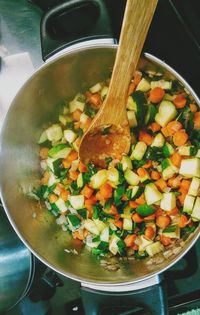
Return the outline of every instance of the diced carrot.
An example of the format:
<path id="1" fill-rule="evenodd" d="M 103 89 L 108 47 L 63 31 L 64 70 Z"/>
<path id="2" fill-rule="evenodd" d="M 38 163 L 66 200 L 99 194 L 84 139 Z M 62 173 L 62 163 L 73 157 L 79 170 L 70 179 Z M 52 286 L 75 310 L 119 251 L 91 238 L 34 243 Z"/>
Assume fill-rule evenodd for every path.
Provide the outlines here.
<path id="1" fill-rule="evenodd" d="M 168 237 L 161 234 L 160 236 L 160 240 L 161 242 L 164 246 L 168 246 L 171 242 L 171 238 Z"/>
<path id="2" fill-rule="evenodd" d="M 136 244 L 135 243 L 132 247 L 133 250 L 137 251 L 139 248 L 140 247 Z"/>
<path id="3" fill-rule="evenodd" d="M 55 189 L 56 190 L 57 190 L 61 193 L 64 189 L 65 191 L 64 186 L 64 185 L 60 183 L 57 183 Z"/>
<path id="4" fill-rule="evenodd" d="M 134 213 L 132 216 L 132 220 L 137 223 L 139 223 L 143 222 L 143 218 L 137 213 Z"/>
<path id="5" fill-rule="evenodd" d="M 43 176 L 40 181 L 42 185 L 47 185 L 49 180 L 50 176 L 49 172 L 45 171 L 43 175 Z"/>
<path id="6" fill-rule="evenodd" d="M 88 199 L 85 199 L 84 206 L 85 204 L 85 207 L 88 211 L 88 218 L 91 218 L 92 216 L 93 211 L 92 206 L 97 202 L 92 198 Z"/>
<path id="7" fill-rule="evenodd" d="M 177 175 L 177 178 L 176 175 L 174 176 L 167 181 L 167 185 L 173 188 L 177 188 L 180 187 L 181 183 L 180 179 Z"/>
<path id="8" fill-rule="evenodd" d="M 147 145 L 151 145 L 153 141 L 153 137 L 151 135 L 144 131 L 140 131 L 139 134 L 139 141 L 145 142 Z"/>
<path id="9" fill-rule="evenodd" d="M 169 133 L 167 127 L 168 126 L 166 126 L 162 128 L 161 131 L 166 138 L 169 137 Z"/>
<path id="10" fill-rule="evenodd" d="M 49 198 L 50 203 L 54 203 L 58 200 L 58 196 L 54 194 L 50 194 L 48 198 Z"/>
<path id="11" fill-rule="evenodd" d="M 112 204 L 108 212 L 108 214 L 114 215 L 118 214 L 117 209 L 114 204 Z"/>
<path id="12" fill-rule="evenodd" d="M 124 239 L 124 241 L 126 245 L 126 247 L 132 247 L 133 246 L 136 239 L 136 234 L 128 234 Z"/>
<path id="13" fill-rule="evenodd" d="M 77 109 L 72 113 L 72 117 L 74 121 L 79 122 L 80 121 L 80 117 L 82 113 L 82 111 L 78 109 Z"/>
<path id="14" fill-rule="evenodd" d="M 168 133 L 169 136 L 173 136 L 175 133 L 176 132 L 180 130 L 181 128 L 182 130 L 182 124 L 178 121 L 174 120 L 174 121 L 169 122 L 166 127 L 167 127 Z"/>
<path id="15" fill-rule="evenodd" d="M 131 95 L 135 90 L 136 86 L 134 82 L 132 80 L 129 85 L 128 94 L 129 95 Z"/>
<path id="16" fill-rule="evenodd" d="M 77 159 L 78 157 L 78 153 L 77 152 L 73 150 L 74 151 L 71 151 L 67 157 L 67 159 L 70 163 L 71 162 Z"/>
<path id="17" fill-rule="evenodd" d="M 74 129 L 77 130 L 81 127 L 81 123 L 82 122 L 78 121 L 74 123 Z"/>
<path id="18" fill-rule="evenodd" d="M 182 94 L 178 94 L 173 101 L 173 102 L 177 109 L 178 108 L 182 108 L 186 106 L 187 101 L 184 95 Z"/>
<path id="19" fill-rule="evenodd" d="M 156 214 L 155 216 L 155 212 L 154 214 L 144 217 L 144 221 L 151 221 L 155 220 Z"/>
<path id="20" fill-rule="evenodd" d="M 182 205 L 183 205 L 187 194 L 187 191 L 183 190 L 182 191 L 178 190 L 181 192 L 181 195 L 178 196 L 178 199 L 181 204 Z"/>
<path id="21" fill-rule="evenodd" d="M 106 200 L 112 197 L 113 191 L 112 186 L 107 183 L 106 183 L 100 187 L 100 193 L 102 197 Z"/>
<path id="22" fill-rule="evenodd" d="M 127 201 L 128 199 L 127 195 L 123 195 L 121 198 L 122 201 Z"/>
<path id="23" fill-rule="evenodd" d="M 129 201 L 129 206 L 133 209 L 134 209 L 139 205 L 134 201 Z"/>
<path id="24" fill-rule="evenodd" d="M 161 101 L 163 98 L 165 94 L 164 88 L 163 90 L 161 87 L 156 87 L 154 88 L 150 91 L 150 93 L 149 98 L 150 102 L 154 103 L 158 103 L 161 102 Z"/>
<path id="25" fill-rule="evenodd" d="M 148 239 L 152 239 L 153 238 L 155 233 L 153 228 L 151 226 L 147 226 L 145 230 L 144 234 Z"/>
<path id="26" fill-rule="evenodd" d="M 47 159 L 48 157 L 49 148 L 45 147 L 42 147 L 40 150 L 39 154 L 41 159 Z"/>
<path id="27" fill-rule="evenodd" d="M 89 199 L 92 195 L 94 191 L 94 189 L 93 189 L 86 184 L 84 188 L 82 189 L 81 194 L 87 198 Z"/>
<path id="28" fill-rule="evenodd" d="M 182 129 L 176 132 L 175 133 L 173 136 L 173 142 L 176 146 L 180 146 L 184 145 L 187 141 L 188 139 L 188 135 L 185 131 L 185 130 Z"/>
<path id="29" fill-rule="evenodd" d="M 97 93 L 93 94 L 91 94 L 88 99 L 88 102 L 93 106 L 97 108 L 99 108 L 101 102 L 101 98 L 99 94 Z"/>
<path id="30" fill-rule="evenodd" d="M 142 167 L 141 167 L 137 169 L 137 175 L 138 173 L 139 177 L 143 177 L 147 175 L 148 172 L 146 171 L 147 170 Z"/>
<path id="31" fill-rule="evenodd" d="M 186 215 L 181 215 L 180 218 L 179 224 L 178 224 L 180 228 L 184 228 L 187 224 L 188 223 L 188 219 Z"/>
<path id="32" fill-rule="evenodd" d="M 165 212 L 160 208 L 158 208 L 155 213 L 155 216 L 156 218 L 164 214 Z"/>
<path id="33" fill-rule="evenodd" d="M 137 72 L 134 74 L 134 76 L 133 81 L 136 87 L 138 85 L 142 78 L 142 77 L 141 73 Z"/>
<path id="34" fill-rule="evenodd" d="M 81 231 L 77 230 L 73 232 L 72 231 L 73 236 L 75 239 L 84 240 L 84 235 L 83 230 L 79 230 Z"/>
<path id="35" fill-rule="evenodd" d="M 183 189 L 187 192 L 188 192 L 191 182 L 192 181 L 184 179 L 181 181 L 181 185 L 180 185 L 182 189 Z"/>
<path id="36" fill-rule="evenodd" d="M 175 152 L 175 154 L 174 152 L 170 158 L 171 161 L 173 165 L 174 165 L 179 168 L 181 164 L 181 159 L 182 161 L 181 155 L 179 153 Z"/>
<path id="37" fill-rule="evenodd" d="M 193 111 L 193 113 L 197 112 L 198 108 L 196 104 L 191 103 L 189 106 L 192 113 Z"/>
<path id="38" fill-rule="evenodd" d="M 69 176 L 72 180 L 76 180 L 78 177 L 79 173 L 76 171 L 69 171 Z"/>
<path id="39" fill-rule="evenodd" d="M 196 112 L 194 115 L 194 129 L 199 130 L 200 130 L 200 112 Z"/>
<path id="40" fill-rule="evenodd" d="M 166 215 L 161 215 L 162 216 L 158 216 L 156 219 L 156 225 L 161 228 L 163 229 L 165 228 L 169 225 L 171 221 L 170 216 Z"/>
<path id="41" fill-rule="evenodd" d="M 147 163 L 142 166 L 143 168 L 147 169 L 151 167 L 152 165 L 152 161 L 150 159 Z"/>
<path id="42" fill-rule="evenodd" d="M 71 165 L 71 163 L 72 162 L 68 161 L 68 159 L 63 159 L 62 162 L 63 167 L 65 168 L 69 168 Z"/>
<path id="43" fill-rule="evenodd" d="M 151 179 L 156 180 L 160 179 L 161 177 L 160 173 L 158 171 L 152 170 L 151 173 Z"/>
<path id="44" fill-rule="evenodd" d="M 121 229 L 123 228 L 123 224 L 122 220 L 116 220 L 112 223 L 116 224 L 114 225 Z"/>
<path id="45" fill-rule="evenodd" d="M 161 127 L 157 122 L 153 122 L 152 124 L 151 122 L 150 129 L 153 131 L 151 132 L 156 132 L 160 130 L 161 128 Z"/>
<path id="46" fill-rule="evenodd" d="M 171 210 L 169 211 L 166 211 L 167 216 L 168 215 L 172 215 L 173 216 L 178 214 L 179 213 L 179 209 L 176 207 Z"/>
<path id="47" fill-rule="evenodd" d="M 167 186 L 167 185 L 166 181 L 162 178 L 161 178 L 155 181 L 156 188 L 157 187 L 160 191 L 164 192 Z"/>
<path id="48" fill-rule="evenodd" d="M 73 180 L 69 178 L 64 178 L 66 179 L 62 179 L 64 180 L 62 181 L 64 185 L 68 185 L 71 184 Z"/>
<path id="49" fill-rule="evenodd" d="M 98 201 L 102 200 L 102 196 L 100 192 L 101 191 L 98 191 L 95 196 L 97 200 L 100 200 Z"/>
<path id="50" fill-rule="evenodd" d="M 68 199 L 69 194 L 70 196 L 70 192 L 66 190 L 63 190 L 60 195 L 61 198 L 65 201 L 69 200 Z"/>
<path id="51" fill-rule="evenodd" d="M 85 165 L 80 161 L 78 166 L 78 170 L 82 173 L 83 173 L 87 172 L 87 168 L 86 165 Z"/>
<path id="52" fill-rule="evenodd" d="M 140 197 L 136 199 L 135 200 L 136 203 L 140 205 L 147 203 L 146 202 L 145 197 L 143 192 Z"/>

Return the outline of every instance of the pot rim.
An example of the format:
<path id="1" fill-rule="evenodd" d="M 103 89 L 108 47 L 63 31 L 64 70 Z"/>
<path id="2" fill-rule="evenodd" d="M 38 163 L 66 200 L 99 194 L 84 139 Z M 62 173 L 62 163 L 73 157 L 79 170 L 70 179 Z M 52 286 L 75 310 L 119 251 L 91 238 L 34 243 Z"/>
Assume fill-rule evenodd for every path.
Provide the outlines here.
<path id="1" fill-rule="evenodd" d="M 87 278 L 77 276 L 69 272 L 65 272 L 59 268 L 54 266 L 45 259 L 38 254 L 35 249 L 33 249 L 19 231 L 6 206 L 6 202 L 4 202 L 1 186 L 1 181 L 0 184 L 0 197 L 2 201 L 3 206 L 11 224 L 19 237 L 31 252 L 43 263 L 50 268 L 62 275 L 79 282 L 88 287 L 91 285 L 94 285 L 100 289 L 98 290 L 103 290 L 103 286 L 110 288 L 115 287 L 122 288 L 123 286 L 130 285 L 138 284 L 144 282 L 144 288 L 145 286 L 145 280 L 149 280 L 149 279 L 159 275 L 166 270 L 171 267 L 186 254 L 189 250 L 194 244 L 198 238 L 200 234 L 200 225 L 195 232 L 196 235 L 185 245 L 186 247 L 183 252 L 174 257 L 170 263 L 165 267 L 158 271 L 152 272 L 145 276 L 140 277 L 135 280 L 115 282 L 113 283 L 102 281 L 89 280 L 89 282 Z M 14 98 L 12 102 L 5 118 L 3 124 L 0 137 L 0 148 L 1 146 L 3 131 L 5 127 L 6 123 L 6 118 L 9 112 L 14 105 L 16 99 L 21 92 L 32 79 L 34 77 L 44 68 L 57 61 L 67 55 L 73 54 L 73 52 L 80 52 L 86 49 L 103 48 L 113 49 L 117 49 L 118 45 L 105 42 L 105 40 L 100 43 L 98 39 L 93 41 L 84 42 L 80 45 L 74 45 L 63 50 L 55 55 L 51 58 L 45 63 L 37 69 L 25 83 L 18 92 Z M 183 85 L 191 94 L 194 98 L 198 105 L 200 106 L 200 101 L 197 95 L 192 88 L 181 75 L 177 73 L 174 69 L 163 61 L 151 54 L 147 53 L 141 54 L 148 60 L 154 63 L 168 71 L 178 79 Z"/>

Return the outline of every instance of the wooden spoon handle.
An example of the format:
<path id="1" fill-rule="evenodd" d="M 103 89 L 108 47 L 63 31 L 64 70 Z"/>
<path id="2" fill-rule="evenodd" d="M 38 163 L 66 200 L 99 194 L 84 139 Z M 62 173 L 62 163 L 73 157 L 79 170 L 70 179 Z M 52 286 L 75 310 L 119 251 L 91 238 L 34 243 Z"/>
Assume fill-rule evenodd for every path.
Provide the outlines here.
<path id="1" fill-rule="evenodd" d="M 157 4 L 158 0 L 127 0 L 127 2 L 122 26 L 122 30 L 120 36 L 119 48 L 116 56 L 114 68 L 110 84 L 110 89 L 107 97 L 111 99 L 106 101 L 106 105 L 112 107 L 115 103 L 117 111 L 117 105 L 118 101 L 123 99 L 127 97 L 128 89 L 130 81 L 136 68 L 150 24 Z"/>

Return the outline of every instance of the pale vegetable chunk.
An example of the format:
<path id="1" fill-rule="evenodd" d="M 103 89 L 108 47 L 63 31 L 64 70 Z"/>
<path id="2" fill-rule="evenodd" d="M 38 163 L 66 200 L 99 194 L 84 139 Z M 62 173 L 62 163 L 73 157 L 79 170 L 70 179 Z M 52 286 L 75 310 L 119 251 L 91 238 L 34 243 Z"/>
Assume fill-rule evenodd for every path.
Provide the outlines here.
<path id="1" fill-rule="evenodd" d="M 130 158 L 133 160 L 135 159 L 136 160 L 141 160 L 143 157 L 146 151 L 147 147 L 147 146 L 144 142 L 140 141 L 139 141 L 134 148 Z"/>
<path id="2" fill-rule="evenodd" d="M 101 170 L 99 171 L 90 178 L 90 185 L 93 189 L 97 189 L 104 184 L 107 180 L 107 170 Z"/>
<path id="3" fill-rule="evenodd" d="M 49 141 L 59 141 L 61 139 L 63 135 L 61 126 L 57 124 L 55 124 L 53 125 L 47 129 L 46 130 L 46 134 Z"/>
<path id="4" fill-rule="evenodd" d="M 144 195 L 145 193 L 145 198 L 148 205 L 154 204 L 155 203 L 162 199 L 163 196 L 161 192 L 159 192 L 156 186 L 154 185 L 156 184 L 151 183 L 149 184 L 147 184 L 145 188 Z"/>
<path id="5" fill-rule="evenodd" d="M 198 220 L 199 222 L 200 218 L 200 197 L 197 197 L 195 203 L 193 210 L 191 215 L 194 220 Z"/>
<path id="6" fill-rule="evenodd" d="M 64 130 L 64 136 L 67 141 L 67 142 L 71 143 L 75 141 L 74 140 L 77 138 L 77 134 L 71 130 L 67 129 L 69 130 Z"/>
<path id="7" fill-rule="evenodd" d="M 82 195 L 76 195 L 74 196 L 69 196 L 69 201 L 74 209 L 76 209 L 76 210 L 84 208 L 84 196 Z"/>
<path id="8" fill-rule="evenodd" d="M 137 87 L 136 90 L 140 90 L 141 91 L 146 92 L 150 90 L 151 86 L 149 82 L 150 81 L 148 81 L 144 78 L 142 78 Z"/>
<path id="9" fill-rule="evenodd" d="M 200 179 L 196 177 L 193 177 L 192 181 L 189 188 L 188 194 L 194 196 L 198 196 L 198 195 L 200 192 Z"/>
<path id="10" fill-rule="evenodd" d="M 171 192 L 167 193 L 163 193 L 163 199 L 162 197 L 160 205 L 161 209 L 162 209 L 166 211 L 169 211 L 175 208 L 176 206 L 176 198 L 175 193 Z"/>
<path id="11" fill-rule="evenodd" d="M 161 102 L 159 107 L 159 111 L 156 115 L 155 117 L 155 121 L 163 127 L 167 125 L 167 123 L 174 119 L 176 117 L 177 113 L 176 109 L 173 103 L 169 101 L 165 101 L 165 100 Z"/>
<path id="12" fill-rule="evenodd" d="M 198 158 L 193 158 L 189 159 L 183 159 L 181 162 L 181 164 L 179 172 L 182 175 L 188 178 L 197 177 L 199 178 L 200 176 L 200 159 Z"/>
<path id="13" fill-rule="evenodd" d="M 189 214 L 193 213 L 192 212 L 195 200 L 195 197 L 191 196 L 188 194 L 187 194 L 185 199 L 184 202 L 183 211 Z"/>
<path id="14" fill-rule="evenodd" d="M 130 185 L 134 186 L 138 185 L 138 184 L 140 180 L 138 175 L 129 169 L 127 169 L 124 174 L 124 176 L 126 180 Z"/>
<path id="15" fill-rule="evenodd" d="M 149 245 L 145 248 L 147 253 L 148 253 L 148 255 L 152 257 L 156 254 L 164 250 L 164 246 L 158 241 L 156 242 L 155 242 Z"/>
<path id="16" fill-rule="evenodd" d="M 129 123 L 130 127 L 134 128 L 135 127 L 137 126 L 137 122 L 136 115 L 134 111 L 127 111 L 127 116 Z"/>
<path id="17" fill-rule="evenodd" d="M 163 147 L 164 143 L 165 143 L 165 139 L 163 135 L 160 133 L 158 133 L 155 137 L 151 145 L 153 147 Z"/>

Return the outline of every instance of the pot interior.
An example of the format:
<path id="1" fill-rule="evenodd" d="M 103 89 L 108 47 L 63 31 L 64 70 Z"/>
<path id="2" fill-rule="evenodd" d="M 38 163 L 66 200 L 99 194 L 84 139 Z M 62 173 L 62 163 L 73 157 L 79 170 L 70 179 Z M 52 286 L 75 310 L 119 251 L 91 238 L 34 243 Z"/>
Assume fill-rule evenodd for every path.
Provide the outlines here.
<path id="1" fill-rule="evenodd" d="M 101 284 L 111 284 L 132 283 L 153 275 L 166 269 L 175 262 L 187 251 L 198 235 L 199 229 L 188 239 L 179 254 L 159 264 L 147 265 L 148 259 L 140 261 L 132 260 L 128 261 L 122 260 L 117 262 L 120 268 L 116 271 L 109 271 L 100 265 L 99 260 L 88 252 L 77 240 L 72 239 L 68 233 L 61 230 L 60 226 L 55 224 L 55 218 L 36 201 L 28 196 L 32 189 L 39 185 L 40 175 L 39 147 L 37 143 L 42 130 L 42 126 L 46 123 L 56 121 L 60 106 L 64 101 L 72 99 L 77 93 L 85 90 L 96 83 L 109 77 L 114 61 L 117 46 L 102 47 L 98 46 L 81 49 L 67 53 L 48 63 L 41 68 L 27 81 L 14 100 L 5 120 L 2 132 L 0 160 L 1 166 L 1 175 L 0 179 L 2 198 L 7 214 L 12 224 L 21 238 L 33 253 L 47 265 L 66 276 L 78 280 Z M 149 69 L 164 72 L 166 77 L 172 79 L 176 78 L 176 74 L 160 61 L 150 55 L 146 55 L 140 59 L 138 68 L 142 70 Z M 79 254 L 67 253 L 64 249 L 75 249 Z M 193 94 L 197 102 L 195 94 Z"/>

